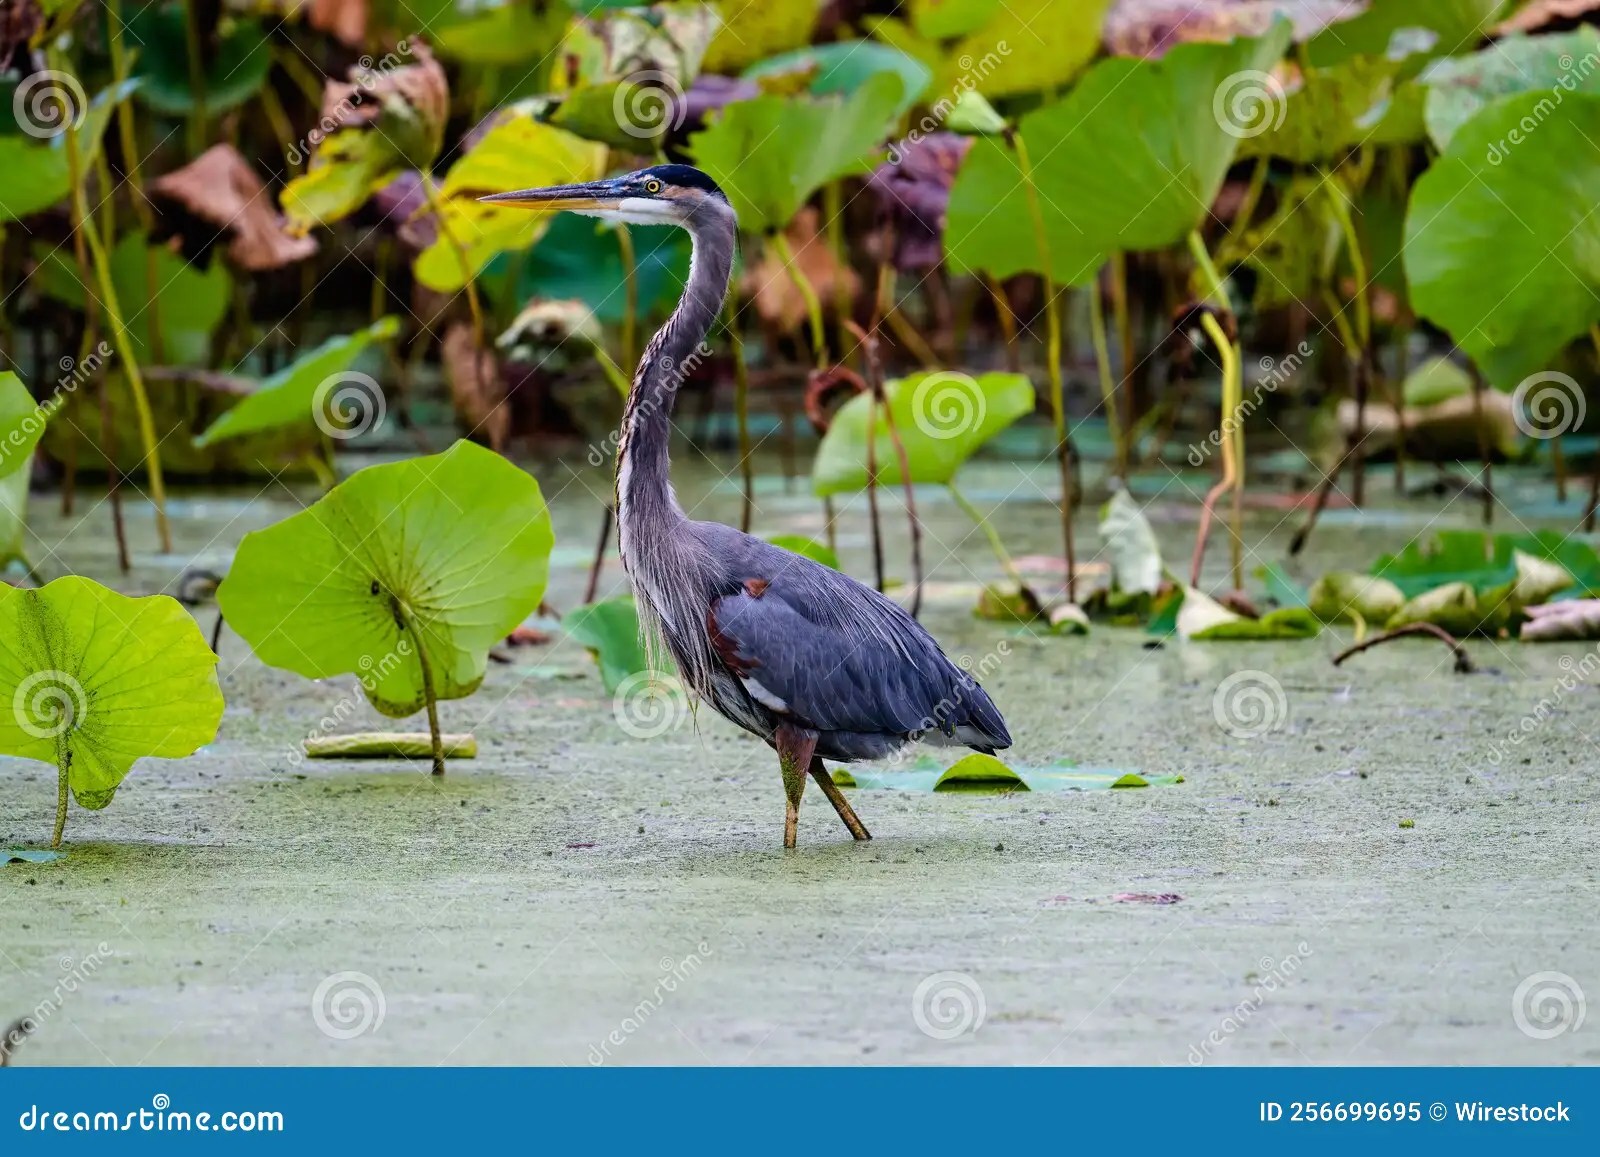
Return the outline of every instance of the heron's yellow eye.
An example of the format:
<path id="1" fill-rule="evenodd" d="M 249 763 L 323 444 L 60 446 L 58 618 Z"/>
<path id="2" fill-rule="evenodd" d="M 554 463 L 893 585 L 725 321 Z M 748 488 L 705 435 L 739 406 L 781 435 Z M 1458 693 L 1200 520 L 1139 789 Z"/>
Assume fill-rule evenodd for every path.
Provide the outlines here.
<path id="1" fill-rule="evenodd" d="M 646 192 L 653 195 L 661 193 L 664 187 L 661 181 L 656 179 L 650 179 L 645 182 L 644 188 Z"/>

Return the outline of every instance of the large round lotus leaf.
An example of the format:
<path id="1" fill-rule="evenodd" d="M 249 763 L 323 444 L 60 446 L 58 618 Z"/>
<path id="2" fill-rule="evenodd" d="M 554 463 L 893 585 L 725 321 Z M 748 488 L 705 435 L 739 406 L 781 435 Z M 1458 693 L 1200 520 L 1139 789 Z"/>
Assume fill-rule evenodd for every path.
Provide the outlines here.
<path id="1" fill-rule="evenodd" d="M 472 695 L 484 677 L 488 651 L 538 606 L 546 585 L 553 536 L 547 508 L 535 479 L 493 452 L 462 440 L 442 454 L 361 469 L 302 513 L 245 537 L 216 596 L 227 620 L 265 662 L 315 679 L 355 672 L 374 707 L 393 718 L 411 715 L 426 703 L 417 642 L 421 642 L 438 700 Z"/>
<path id="2" fill-rule="evenodd" d="M 1407 220 L 1405 262 L 1417 312 L 1447 330 L 1498 388 L 1509 389 L 1549 364 L 1551 358 L 1600 319 L 1600 216 L 1595 215 L 1595 190 L 1600 187 L 1600 97 L 1573 95 L 1556 102 L 1549 93 L 1528 93 L 1494 103 L 1457 132 L 1447 152 L 1423 176 L 1414 188 Z"/>
<path id="3" fill-rule="evenodd" d="M 706 171 L 728 195 L 744 230 L 766 232 L 784 228 L 809 197 L 829 180 L 870 170 L 901 101 L 902 83 L 894 72 L 876 72 L 847 97 L 787 98 L 767 95 L 726 106 L 708 128 L 691 136 L 690 149 L 696 164 Z"/>
<path id="4" fill-rule="evenodd" d="M 1158 61 L 1110 59 L 1094 66 L 1067 98 L 1024 116 L 1020 129 L 1031 159 L 1049 251 L 1050 272 L 1061 283 L 1086 284 L 1113 252 L 1163 249 L 1179 243 L 1206 218 L 1249 125 L 1235 125 L 1226 114 L 1237 106 L 1241 90 L 1254 84 L 1266 99 L 1246 111 L 1271 116 L 1272 91 L 1265 74 L 1283 54 L 1292 33 L 1289 23 L 1280 20 L 1266 37 L 1223 44 L 1183 44 Z M 1018 154 L 1001 138 L 975 140 L 952 189 L 946 233 L 947 256 L 961 271 L 985 271 L 1000 277 L 1044 270 Z"/>
<path id="5" fill-rule="evenodd" d="M 1458 129 L 1496 98 L 1526 92 L 1541 92 L 1554 101 L 1574 92 L 1600 93 L 1600 68 L 1575 66 L 1596 49 L 1597 35 L 1593 28 L 1562 35 L 1512 36 L 1497 42 L 1493 47 L 1471 55 L 1442 60 L 1433 65 L 1423 77 L 1427 87 L 1426 122 L 1429 135 L 1440 150 L 1446 150 Z"/>
<path id="6" fill-rule="evenodd" d="M 0 753 L 66 766 L 69 786 L 81 807 L 105 808 L 136 760 L 146 756 L 176 758 L 188 755 L 215 737 L 224 706 L 215 671 L 216 660 L 192 617 L 174 599 L 164 596 L 129 598 L 82 577 L 68 576 L 36 589 L 16 589 L 0 584 Z"/>
<path id="7" fill-rule="evenodd" d="M 885 390 L 897 435 L 906 455 L 913 483 L 947 484 L 967 459 L 996 434 L 1034 409 L 1036 398 L 1032 383 L 1022 374 L 994 372 L 975 377 L 952 371 L 934 371 L 886 383 Z M 868 482 L 868 421 L 873 409 L 869 394 L 857 395 L 838 410 L 819 448 L 813 470 L 813 489 L 820 496 L 863 490 Z M 881 407 L 877 407 L 873 444 L 873 463 L 879 485 L 897 485 L 903 478 L 897 451 Z"/>

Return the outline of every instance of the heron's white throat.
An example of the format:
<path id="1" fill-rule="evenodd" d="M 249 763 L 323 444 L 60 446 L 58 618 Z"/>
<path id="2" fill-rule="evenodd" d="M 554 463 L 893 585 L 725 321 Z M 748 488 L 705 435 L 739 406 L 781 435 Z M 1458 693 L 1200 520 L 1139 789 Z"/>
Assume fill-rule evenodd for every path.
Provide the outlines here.
<path id="1" fill-rule="evenodd" d="M 584 214 L 619 223 L 646 225 L 668 225 L 681 223 L 683 210 L 675 202 L 643 198 L 625 198 L 612 207 L 578 211 Z"/>

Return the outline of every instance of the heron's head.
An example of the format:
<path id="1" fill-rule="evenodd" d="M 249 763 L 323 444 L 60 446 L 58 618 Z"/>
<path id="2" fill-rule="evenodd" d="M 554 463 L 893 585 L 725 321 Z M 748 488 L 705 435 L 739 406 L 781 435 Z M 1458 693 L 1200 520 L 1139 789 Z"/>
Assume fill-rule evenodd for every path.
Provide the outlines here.
<path id="1" fill-rule="evenodd" d="M 546 211 L 565 210 L 632 224 L 675 225 L 686 227 L 710 214 L 732 214 L 726 197 L 713 180 L 693 166 L 666 164 L 599 181 L 516 191 L 485 196 L 482 201 Z"/>

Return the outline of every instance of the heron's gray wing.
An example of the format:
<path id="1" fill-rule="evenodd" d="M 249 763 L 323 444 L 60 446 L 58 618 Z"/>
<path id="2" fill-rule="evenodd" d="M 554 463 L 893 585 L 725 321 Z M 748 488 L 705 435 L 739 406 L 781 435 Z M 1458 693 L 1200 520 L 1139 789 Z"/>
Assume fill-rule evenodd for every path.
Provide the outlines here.
<path id="1" fill-rule="evenodd" d="M 1005 747 L 1011 742 L 1000 714 L 978 684 L 945 656 L 928 633 L 896 604 L 835 570 L 753 539 L 750 545 L 723 554 L 730 591 L 712 602 L 707 622 L 717 654 L 758 702 L 815 730 L 910 735 L 936 730 L 982 746 Z"/>

